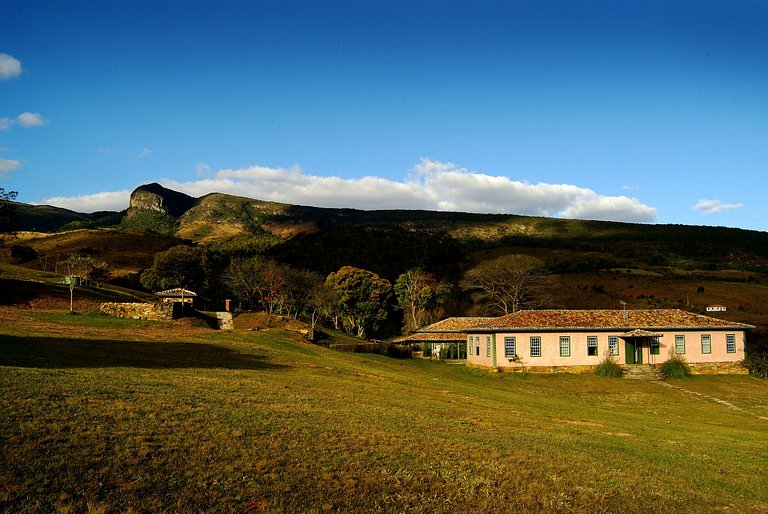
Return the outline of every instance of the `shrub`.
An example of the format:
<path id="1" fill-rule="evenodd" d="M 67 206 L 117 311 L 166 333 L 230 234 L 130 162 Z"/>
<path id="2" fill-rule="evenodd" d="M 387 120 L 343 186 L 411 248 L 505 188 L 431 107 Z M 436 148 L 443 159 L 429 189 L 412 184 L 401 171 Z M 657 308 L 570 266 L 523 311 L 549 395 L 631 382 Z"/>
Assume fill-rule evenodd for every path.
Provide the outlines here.
<path id="1" fill-rule="evenodd" d="M 37 258 L 37 253 L 32 247 L 24 245 L 13 245 L 11 248 L 11 257 L 15 262 L 20 263 L 28 262 Z"/>
<path id="2" fill-rule="evenodd" d="M 768 378 L 768 353 L 759 354 L 750 352 L 747 355 L 743 363 L 748 369 L 751 376 L 762 378 Z"/>
<path id="3" fill-rule="evenodd" d="M 668 378 L 672 378 L 676 379 L 687 378 L 691 376 L 691 371 L 689 366 L 685 360 L 681 357 L 674 355 L 662 364 L 661 372 Z"/>
<path id="4" fill-rule="evenodd" d="M 614 378 L 621 378 L 623 374 L 622 370 L 619 364 L 614 360 L 607 356 L 597 367 L 595 373 L 599 376 L 609 377 Z"/>

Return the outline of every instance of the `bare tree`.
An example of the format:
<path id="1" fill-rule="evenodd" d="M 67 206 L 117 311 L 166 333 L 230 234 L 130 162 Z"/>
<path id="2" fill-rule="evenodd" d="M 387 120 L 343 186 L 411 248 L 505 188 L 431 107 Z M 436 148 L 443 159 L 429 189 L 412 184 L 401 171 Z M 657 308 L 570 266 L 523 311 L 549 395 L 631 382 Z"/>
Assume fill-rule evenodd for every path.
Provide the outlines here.
<path id="1" fill-rule="evenodd" d="M 93 267 L 93 260 L 89 257 L 85 257 L 77 255 L 72 255 L 60 264 L 65 266 L 66 277 L 65 282 L 69 285 L 70 299 L 70 312 L 74 312 L 73 304 L 74 292 L 76 286 L 81 284 L 81 281 L 85 281 Z"/>
<path id="2" fill-rule="evenodd" d="M 537 306 L 540 296 L 540 288 L 543 276 L 543 263 L 538 259 L 525 255 L 514 254 L 504 256 L 488 261 L 484 261 L 467 272 L 462 283 L 463 288 L 469 292 L 477 303 L 484 304 L 489 312 L 507 314 L 521 309 Z"/>

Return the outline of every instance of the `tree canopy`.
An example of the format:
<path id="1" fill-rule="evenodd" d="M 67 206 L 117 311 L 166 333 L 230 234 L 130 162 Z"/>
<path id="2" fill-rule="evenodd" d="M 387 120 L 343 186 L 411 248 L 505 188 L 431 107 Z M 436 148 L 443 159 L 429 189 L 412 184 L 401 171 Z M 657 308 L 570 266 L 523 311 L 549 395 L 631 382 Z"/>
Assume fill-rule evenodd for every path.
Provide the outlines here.
<path id="1" fill-rule="evenodd" d="M 337 292 L 337 306 L 344 318 L 344 323 L 351 332 L 356 332 L 360 338 L 380 330 L 386 321 L 390 311 L 393 300 L 393 289 L 389 281 L 370 271 L 350 266 L 344 266 L 336 272 L 330 274 L 327 278 L 325 283 Z"/>
<path id="2" fill-rule="evenodd" d="M 153 265 L 141 274 L 141 284 L 150 291 L 156 291 L 178 287 L 201 290 L 206 284 L 206 257 L 204 249 L 182 245 L 177 245 L 155 255 Z"/>
<path id="3" fill-rule="evenodd" d="M 462 283 L 463 288 L 469 292 L 477 304 L 483 305 L 487 313 L 498 314 L 507 314 L 525 308 L 537 307 L 541 299 L 540 292 L 544 266 L 540 260 L 526 255 L 514 254 L 500 257 L 481 263 L 467 272 Z"/>
<path id="4" fill-rule="evenodd" d="M 3 188 L 0 188 L 0 232 L 6 232 L 13 231 L 16 227 L 16 207 L 13 202 L 16 200 L 18 193 L 15 191 L 7 191 Z"/>
<path id="5" fill-rule="evenodd" d="M 400 275 L 396 281 L 394 287 L 399 307 L 404 311 L 404 321 L 406 331 L 414 331 L 427 324 L 437 321 L 444 313 L 443 306 L 453 290 L 449 283 L 438 281 L 436 277 L 420 268 L 414 268 Z"/>

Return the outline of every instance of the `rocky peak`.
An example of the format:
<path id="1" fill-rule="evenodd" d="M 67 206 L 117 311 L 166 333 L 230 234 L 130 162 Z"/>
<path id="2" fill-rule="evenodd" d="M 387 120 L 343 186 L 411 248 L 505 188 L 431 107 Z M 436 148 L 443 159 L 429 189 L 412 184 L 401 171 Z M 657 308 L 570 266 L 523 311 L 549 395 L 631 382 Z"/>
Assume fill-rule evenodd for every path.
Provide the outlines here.
<path id="1" fill-rule="evenodd" d="M 168 189 L 156 183 L 153 183 L 140 186 L 132 192 L 130 199 L 129 215 L 138 210 L 148 210 L 170 215 L 174 217 L 179 217 L 195 205 L 197 200 L 189 195 Z"/>

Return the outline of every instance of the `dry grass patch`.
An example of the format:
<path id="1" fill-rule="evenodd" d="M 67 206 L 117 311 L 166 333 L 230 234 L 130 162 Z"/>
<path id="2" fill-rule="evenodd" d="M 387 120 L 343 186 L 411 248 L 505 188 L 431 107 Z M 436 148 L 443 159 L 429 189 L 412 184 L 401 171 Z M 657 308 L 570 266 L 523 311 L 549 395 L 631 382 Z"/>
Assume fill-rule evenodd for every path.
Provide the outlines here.
<path id="1" fill-rule="evenodd" d="M 0 454 L 0 509 L 8 512 L 89 511 L 321 512 L 594 511 L 622 512 L 759 511 L 768 501 L 768 486 L 754 477 L 767 474 L 768 425 L 758 418 L 657 385 L 581 375 L 523 376 L 484 373 L 435 362 L 394 360 L 375 355 L 338 353 L 302 342 L 299 336 L 281 330 L 218 332 L 188 327 L 183 334 L 130 319 L 110 327 L 97 317 L 56 317 L 56 313 L 29 313 L 9 332 L 0 324 L 0 435 L 5 451 Z M 713 387 L 744 389 L 758 401 L 758 388 L 746 377 L 727 377 Z M 68 337 L 48 337 L 53 325 L 59 325 Z M 709 376 L 685 383 L 706 386 Z M 100 334 L 91 338 L 89 324 Z"/>

